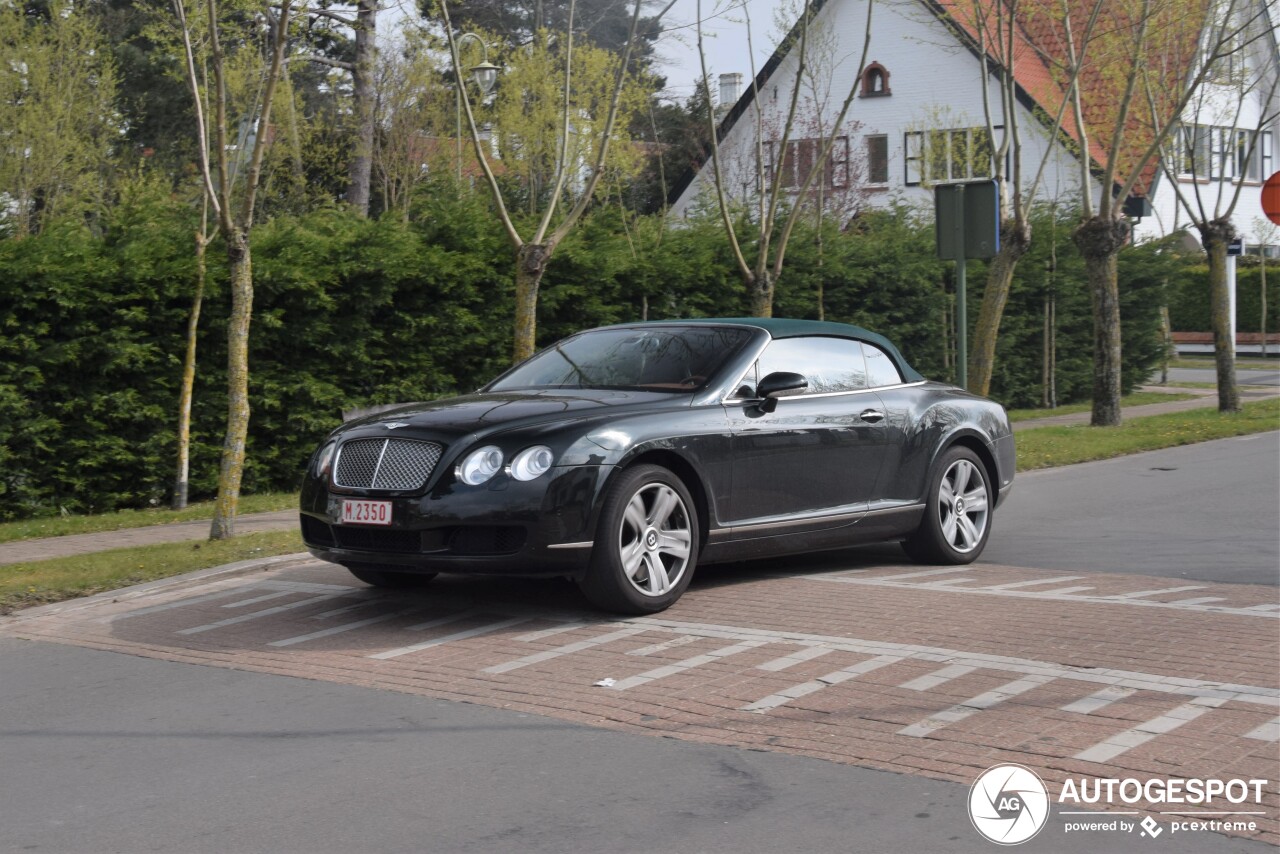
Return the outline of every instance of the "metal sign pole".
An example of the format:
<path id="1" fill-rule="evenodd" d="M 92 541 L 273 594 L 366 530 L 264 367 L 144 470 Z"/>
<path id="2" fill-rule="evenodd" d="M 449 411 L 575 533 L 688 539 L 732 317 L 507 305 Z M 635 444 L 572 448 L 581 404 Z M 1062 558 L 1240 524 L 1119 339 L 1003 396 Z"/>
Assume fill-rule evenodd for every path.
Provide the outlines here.
<path id="1" fill-rule="evenodd" d="M 958 214 L 955 219 L 955 226 L 957 245 L 962 247 L 956 262 L 957 346 L 957 385 L 967 389 L 967 298 L 965 237 L 964 198 L 964 185 L 958 185 L 957 190 L 957 208 Z"/>

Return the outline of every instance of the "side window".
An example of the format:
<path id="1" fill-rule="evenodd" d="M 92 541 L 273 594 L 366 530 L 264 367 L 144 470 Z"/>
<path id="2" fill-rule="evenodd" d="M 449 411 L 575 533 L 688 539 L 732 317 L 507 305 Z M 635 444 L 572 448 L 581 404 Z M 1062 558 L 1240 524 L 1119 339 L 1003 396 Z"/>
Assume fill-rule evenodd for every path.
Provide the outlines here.
<path id="1" fill-rule="evenodd" d="M 783 371 L 798 373 L 806 377 L 809 384 L 806 395 L 858 390 L 868 388 L 867 365 L 859 342 L 845 339 L 817 336 L 774 340 L 766 349 L 757 363 L 756 376 L 761 379 L 774 372 Z"/>
<path id="2" fill-rule="evenodd" d="M 864 342 L 862 346 L 867 368 L 870 387 L 879 387 L 899 384 L 903 382 L 901 375 L 893 361 L 885 352 L 878 347 Z"/>

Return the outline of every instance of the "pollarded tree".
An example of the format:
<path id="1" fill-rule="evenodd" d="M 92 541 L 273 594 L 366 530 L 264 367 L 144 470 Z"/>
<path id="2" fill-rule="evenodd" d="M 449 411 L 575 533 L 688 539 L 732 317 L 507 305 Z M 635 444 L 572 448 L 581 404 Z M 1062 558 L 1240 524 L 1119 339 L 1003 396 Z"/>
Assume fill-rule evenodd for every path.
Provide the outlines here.
<path id="1" fill-rule="evenodd" d="M 727 166 L 740 168 L 742 164 L 726 164 L 721 144 L 711 146 L 712 184 L 715 201 L 736 269 L 746 289 L 753 316 L 772 316 L 775 287 L 784 267 L 788 244 L 799 220 L 809 206 L 796 200 L 814 200 L 819 182 L 828 182 L 833 174 L 832 154 L 839 140 L 848 138 L 847 118 L 862 81 L 870 42 L 873 0 L 869 0 L 860 53 L 851 84 L 830 124 L 822 123 L 817 138 L 798 138 L 811 123 L 800 111 L 819 107 L 810 67 L 815 55 L 821 54 L 816 5 L 812 0 L 804 0 L 798 18 L 778 52 L 788 51 L 796 64 L 789 92 L 780 109 L 766 113 L 758 87 L 759 77 L 752 68 L 752 120 L 754 124 L 754 151 L 747 153 L 748 167 L 738 178 L 746 185 L 745 197 L 754 200 L 754 211 L 738 211 L 733 207 Z M 707 116 L 713 139 L 721 140 L 721 126 L 712 108 L 702 30 L 703 11 L 700 0 L 697 9 L 697 38 Z M 750 223 L 750 237 L 740 240 L 736 221 L 744 215 Z M 776 136 L 776 141 L 766 141 L 766 135 Z M 750 22 L 748 17 L 748 39 L 750 43 Z"/>
<path id="2" fill-rule="evenodd" d="M 1280 115 L 1280 68 L 1276 63 L 1275 42 L 1267 7 L 1276 8 L 1276 3 L 1256 0 L 1223 0 L 1213 8 L 1214 19 L 1201 37 L 1200 63 L 1204 66 L 1205 80 L 1186 109 L 1186 116 L 1163 148 L 1161 162 L 1165 174 L 1176 195 L 1178 206 L 1199 232 L 1209 267 L 1211 321 L 1214 341 L 1219 411 L 1239 411 L 1241 402 L 1236 381 L 1227 266 L 1227 247 L 1239 234 L 1232 219 L 1243 190 L 1269 177 L 1262 172 L 1264 135 Z"/>
<path id="3" fill-rule="evenodd" d="M 263 161 L 271 134 L 271 111 L 282 72 L 291 15 L 290 0 L 286 0 L 275 9 L 269 6 L 226 10 L 215 0 L 172 0 L 182 39 L 187 78 L 193 97 L 201 179 L 227 252 L 231 305 L 228 327 L 228 417 L 220 465 L 217 496 L 210 539 L 232 537 L 243 473 L 250 411 L 248 392 L 248 345 L 253 306 L 253 280 L 250 241 Z M 259 66 L 261 85 L 255 97 L 247 98 L 240 116 L 231 116 L 231 60 L 242 54 L 253 57 L 266 55 L 266 63 Z M 237 118 L 250 141 L 247 161 L 238 159 L 244 145 L 232 143 L 232 121 Z M 188 15 L 188 3 L 204 16 L 201 58 L 197 62 L 196 29 Z M 229 43 L 236 56 L 230 56 L 224 34 L 226 12 L 234 12 L 242 28 Z M 212 103 L 214 113 L 209 122 L 215 139 L 207 139 L 204 103 Z M 243 172 L 242 181 L 234 173 Z"/>
<path id="4" fill-rule="evenodd" d="M 642 104 L 647 91 L 638 81 L 632 62 L 643 0 L 635 2 L 625 49 L 620 57 L 578 43 L 571 0 L 565 30 L 554 34 L 544 29 L 537 32 L 533 43 L 506 56 L 502 85 L 494 101 L 493 116 L 502 149 L 502 180 L 497 176 L 490 139 L 482 138 L 476 107 L 466 86 L 461 86 L 461 99 L 474 153 L 515 256 L 515 305 L 513 359 L 520 362 L 535 350 L 538 294 L 541 280 L 556 249 L 578 224 L 603 187 L 606 174 L 626 161 L 627 152 L 619 139 L 620 129 L 629 126 L 629 114 Z M 464 68 L 447 0 L 442 0 L 440 11 L 455 69 Z M 515 189 L 525 211 L 523 216 L 502 185 Z M 530 223 L 523 233 L 516 218 Z"/>
<path id="5" fill-rule="evenodd" d="M 1163 3 L 1158 0 L 1107 0 L 1096 27 L 1086 27 L 1083 9 L 1065 0 L 1059 0 L 1052 22 L 1052 54 L 1062 74 L 1069 74 L 1070 117 L 1081 154 L 1079 158 L 1080 186 L 1098 188 L 1082 194 L 1081 222 L 1072 238 L 1084 258 L 1092 301 L 1094 326 L 1092 426 L 1115 426 L 1121 423 L 1121 328 L 1117 257 L 1133 233 L 1124 212 L 1132 196 L 1149 193 L 1159 153 L 1172 127 L 1204 80 L 1205 70 L 1194 61 L 1201 29 L 1211 12 L 1212 0 L 1194 0 L 1188 4 Z"/>

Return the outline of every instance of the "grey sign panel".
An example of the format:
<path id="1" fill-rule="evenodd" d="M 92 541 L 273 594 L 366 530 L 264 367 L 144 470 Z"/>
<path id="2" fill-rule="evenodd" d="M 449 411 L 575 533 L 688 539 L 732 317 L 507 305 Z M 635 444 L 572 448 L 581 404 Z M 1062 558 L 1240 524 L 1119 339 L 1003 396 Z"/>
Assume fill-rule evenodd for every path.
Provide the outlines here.
<path id="1" fill-rule="evenodd" d="M 959 184 L 946 184 L 935 187 L 936 235 L 939 258 L 946 260 L 981 259 L 993 257 L 999 250 L 999 232 L 1000 218 L 998 185 L 994 180 Z"/>

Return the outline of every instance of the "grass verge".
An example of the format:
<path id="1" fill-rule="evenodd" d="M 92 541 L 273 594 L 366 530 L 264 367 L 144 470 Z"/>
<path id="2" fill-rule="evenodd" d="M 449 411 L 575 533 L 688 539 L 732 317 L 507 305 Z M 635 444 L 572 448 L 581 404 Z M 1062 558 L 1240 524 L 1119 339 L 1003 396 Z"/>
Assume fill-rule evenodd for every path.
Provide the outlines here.
<path id="1" fill-rule="evenodd" d="M 1091 411 L 1091 402 L 1086 401 L 1080 403 L 1068 404 L 1051 409 L 1035 408 L 1008 410 L 1010 420 L 1015 422 Z M 1200 396 L 1194 394 L 1170 392 L 1135 392 L 1121 398 L 1121 405 L 1125 407 L 1184 400 Z"/>
<path id="2" fill-rule="evenodd" d="M 1085 425 L 1038 427 L 1019 432 L 1017 436 L 1017 469 L 1023 471 L 1109 458 L 1151 450 L 1280 429 L 1280 397 L 1247 403 L 1239 413 L 1221 413 L 1210 407 L 1185 412 L 1133 418 L 1114 428 L 1095 428 Z"/>
<path id="3" fill-rule="evenodd" d="M 214 501 L 191 504 L 181 512 L 158 508 L 137 510 L 123 510 L 99 515 L 50 517 L 0 523 L 0 543 L 29 539 L 135 528 L 189 521 L 212 520 Z M 292 509 L 298 506 L 297 493 L 270 493 L 259 495 L 244 495 L 239 500 L 239 514 Z"/>
<path id="4" fill-rule="evenodd" d="M 16 609 L 60 601 L 244 560 L 305 551 L 297 530 L 250 533 L 217 542 L 205 541 L 152 545 L 25 563 L 0 565 L 0 615 Z"/>

